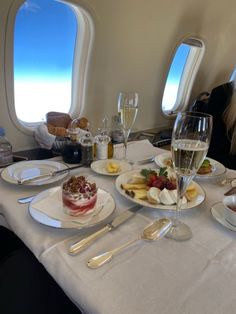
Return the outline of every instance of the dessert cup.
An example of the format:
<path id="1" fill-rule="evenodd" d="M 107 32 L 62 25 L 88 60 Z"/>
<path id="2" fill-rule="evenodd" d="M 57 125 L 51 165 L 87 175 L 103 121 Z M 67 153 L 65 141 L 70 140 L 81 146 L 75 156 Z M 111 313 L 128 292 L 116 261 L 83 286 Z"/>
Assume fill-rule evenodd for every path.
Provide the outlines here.
<path id="1" fill-rule="evenodd" d="M 69 180 L 65 181 L 62 185 L 62 194 L 63 208 L 66 213 L 72 216 L 86 215 L 90 214 L 94 211 L 96 207 L 97 195 L 97 188 L 95 183 L 88 180 L 83 176 L 77 176 L 79 177 L 72 176 Z"/>

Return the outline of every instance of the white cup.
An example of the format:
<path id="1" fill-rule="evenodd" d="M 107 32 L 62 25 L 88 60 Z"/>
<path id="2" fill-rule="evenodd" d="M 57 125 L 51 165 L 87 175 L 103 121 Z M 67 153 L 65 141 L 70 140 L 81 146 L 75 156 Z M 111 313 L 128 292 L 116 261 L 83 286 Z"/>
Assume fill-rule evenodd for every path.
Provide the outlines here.
<path id="1" fill-rule="evenodd" d="M 231 196 L 226 196 L 223 200 L 224 210 L 224 214 L 225 220 L 236 227 L 236 195 L 229 195 Z"/>

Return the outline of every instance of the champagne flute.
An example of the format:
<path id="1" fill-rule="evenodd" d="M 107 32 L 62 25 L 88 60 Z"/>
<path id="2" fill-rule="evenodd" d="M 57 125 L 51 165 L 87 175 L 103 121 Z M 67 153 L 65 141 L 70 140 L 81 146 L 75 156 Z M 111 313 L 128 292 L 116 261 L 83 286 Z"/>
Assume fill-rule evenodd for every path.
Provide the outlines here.
<path id="1" fill-rule="evenodd" d="M 124 160 L 126 160 L 127 154 L 127 144 L 129 135 L 136 118 L 138 110 L 138 93 L 134 92 L 120 92 L 118 98 L 118 111 L 121 115 L 121 122 L 123 130 L 124 142 Z"/>
<path id="2" fill-rule="evenodd" d="M 167 236 L 178 241 L 189 240 L 192 236 L 192 231 L 188 226 L 179 220 L 179 212 L 184 194 L 188 185 L 196 174 L 207 154 L 211 137 L 212 127 L 212 116 L 207 114 L 195 112 L 180 112 L 177 116 L 174 126 L 172 136 L 171 148 L 174 170 L 176 174 L 177 184 L 177 201 L 174 222 L 173 220 L 173 225 Z"/>

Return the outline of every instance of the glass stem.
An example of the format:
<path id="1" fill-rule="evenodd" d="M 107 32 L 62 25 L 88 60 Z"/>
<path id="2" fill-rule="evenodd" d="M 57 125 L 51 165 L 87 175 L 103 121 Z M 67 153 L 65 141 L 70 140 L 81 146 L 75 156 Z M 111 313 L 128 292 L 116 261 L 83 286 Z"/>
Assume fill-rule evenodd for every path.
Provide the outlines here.
<path id="1" fill-rule="evenodd" d="M 178 192 L 177 195 L 177 199 L 176 206 L 175 215 L 174 224 L 176 225 L 179 220 L 179 211 L 181 207 L 182 201 L 182 196 L 180 192 Z"/>
<path id="2" fill-rule="evenodd" d="M 182 203 L 182 199 L 184 195 L 186 188 L 188 184 L 188 181 L 186 180 L 181 176 L 177 174 L 177 198 L 175 214 L 174 224 L 176 225 L 178 223 L 179 219 L 179 212 L 181 208 Z"/>
<path id="3" fill-rule="evenodd" d="M 128 140 L 127 136 L 124 135 L 124 159 L 126 162 L 127 158 L 127 140 Z"/>

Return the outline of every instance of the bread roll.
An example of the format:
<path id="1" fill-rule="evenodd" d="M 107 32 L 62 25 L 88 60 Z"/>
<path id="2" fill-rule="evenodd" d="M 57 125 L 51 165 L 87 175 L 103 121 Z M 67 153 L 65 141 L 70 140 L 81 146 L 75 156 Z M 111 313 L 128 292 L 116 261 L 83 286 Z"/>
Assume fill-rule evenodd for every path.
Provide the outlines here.
<path id="1" fill-rule="evenodd" d="M 72 124 L 72 120 L 70 123 L 68 127 L 68 128 L 75 127 L 82 129 L 87 130 L 89 125 L 88 119 L 84 117 L 83 117 L 73 120 L 73 127 Z M 74 125 L 74 120 L 76 123 L 76 125 Z"/>
<path id="2" fill-rule="evenodd" d="M 49 125 L 55 127 L 62 127 L 66 129 L 67 129 L 72 120 L 69 114 L 64 113 L 60 112 L 55 112 L 51 111 L 53 112 L 48 112 L 46 115 L 46 121 L 47 125 Z"/>
<path id="3" fill-rule="evenodd" d="M 63 127 L 56 127 L 49 124 L 47 124 L 48 132 L 53 135 L 57 136 L 66 137 L 68 134 L 67 129 Z"/>

